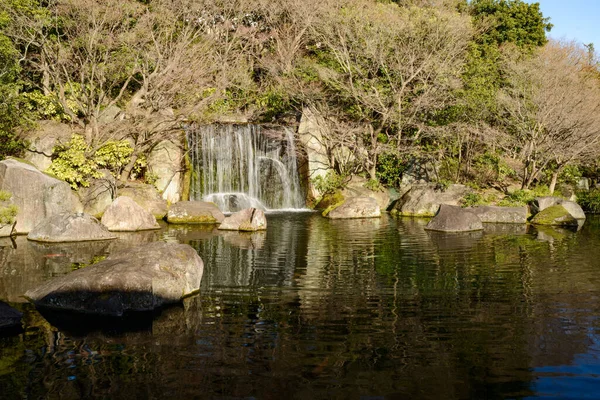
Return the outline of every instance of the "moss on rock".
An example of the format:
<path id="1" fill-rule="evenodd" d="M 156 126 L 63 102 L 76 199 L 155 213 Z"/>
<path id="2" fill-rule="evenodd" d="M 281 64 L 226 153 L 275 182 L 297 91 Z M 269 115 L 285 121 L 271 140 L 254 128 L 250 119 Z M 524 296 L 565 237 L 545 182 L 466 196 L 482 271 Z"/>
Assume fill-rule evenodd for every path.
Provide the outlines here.
<path id="1" fill-rule="evenodd" d="M 538 225 L 567 226 L 578 226 L 578 221 L 561 205 L 556 205 L 547 208 L 535 215 L 531 221 L 531 223 Z"/>
<path id="2" fill-rule="evenodd" d="M 333 206 L 337 206 L 344 202 L 345 198 L 339 190 L 334 193 L 328 193 L 324 195 L 320 201 L 316 204 L 315 209 L 318 210 L 326 210 Z"/>

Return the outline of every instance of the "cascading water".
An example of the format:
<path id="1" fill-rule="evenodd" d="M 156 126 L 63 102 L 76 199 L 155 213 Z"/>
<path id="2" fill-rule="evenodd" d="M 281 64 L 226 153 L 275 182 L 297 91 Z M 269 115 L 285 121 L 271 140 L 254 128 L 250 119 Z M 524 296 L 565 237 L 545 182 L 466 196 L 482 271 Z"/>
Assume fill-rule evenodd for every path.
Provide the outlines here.
<path id="1" fill-rule="evenodd" d="M 234 212 L 247 207 L 261 208 L 265 210 L 288 209 L 302 209 L 305 205 L 304 196 L 300 187 L 293 133 L 288 128 L 267 129 L 257 125 L 205 125 L 187 129 L 187 138 L 192 166 L 194 172 L 191 184 L 190 199 L 214 202 L 224 212 Z"/>

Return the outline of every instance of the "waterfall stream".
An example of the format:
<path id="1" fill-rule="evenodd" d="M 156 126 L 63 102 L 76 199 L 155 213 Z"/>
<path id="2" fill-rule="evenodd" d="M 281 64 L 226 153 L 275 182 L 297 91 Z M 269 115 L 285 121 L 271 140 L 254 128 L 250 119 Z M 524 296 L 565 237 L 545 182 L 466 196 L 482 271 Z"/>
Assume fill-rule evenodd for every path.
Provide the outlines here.
<path id="1" fill-rule="evenodd" d="M 305 206 L 304 195 L 300 186 L 293 132 L 285 127 L 267 128 L 257 125 L 205 125 L 187 129 L 187 138 L 193 170 L 190 194 L 190 199 L 214 202 L 224 212 L 234 212 L 247 207 L 253 207 L 265 210 L 300 209 Z"/>

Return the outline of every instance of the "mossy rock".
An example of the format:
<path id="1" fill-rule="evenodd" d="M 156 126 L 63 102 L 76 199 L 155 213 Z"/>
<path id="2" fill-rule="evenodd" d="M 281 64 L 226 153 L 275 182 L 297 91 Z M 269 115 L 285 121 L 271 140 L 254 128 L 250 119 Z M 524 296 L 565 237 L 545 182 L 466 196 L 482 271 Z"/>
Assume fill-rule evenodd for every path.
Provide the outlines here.
<path id="1" fill-rule="evenodd" d="M 532 224 L 539 225 L 564 226 L 578 226 L 578 221 L 561 205 L 556 205 L 547 208 L 536 214 L 531 221 Z"/>
<path id="2" fill-rule="evenodd" d="M 322 211 L 322 215 L 323 217 L 327 217 L 328 214 L 345 203 L 345 198 L 344 200 L 342 195 L 342 200 L 337 203 L 331 205 L 326 208 L 326 209 Z"/>
<path id="3" fill-rule="evenodd" d="M 179 224 L 216 224 L 220 223 L 212 214 L 208 213 L 207 214 L 195 215 L 181 216 L 183 217 L 172 216 L 168 218 L 168 223 Z"/>
<path id="4" fill-rule="evenodd" d="M 334 193 L 326 193 L 318 203 L 316 204 L 315 209 L 318 210 L 326 210 L 333 206 L 336 206 L 344 202 L 345 198 L 341 192 L 342 191 L 337 191 Z"/>

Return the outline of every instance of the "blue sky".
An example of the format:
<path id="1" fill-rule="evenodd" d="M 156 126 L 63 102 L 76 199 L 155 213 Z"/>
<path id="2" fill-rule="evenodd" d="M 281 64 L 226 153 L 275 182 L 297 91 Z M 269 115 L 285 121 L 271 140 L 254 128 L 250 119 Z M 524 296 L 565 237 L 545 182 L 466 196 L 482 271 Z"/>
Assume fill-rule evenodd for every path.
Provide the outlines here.
<path id="1" fill-rule="evenodd" d="M 600 0 L 531 0 L 530 3 L 538 2 L 544 16 L 551 18 L 551 22 L 554 26 L 549 36 L 556 39 L 562 39 L 575 40 L 583 44 L 594 43 L 597 53 L 600 49 Z"/>

